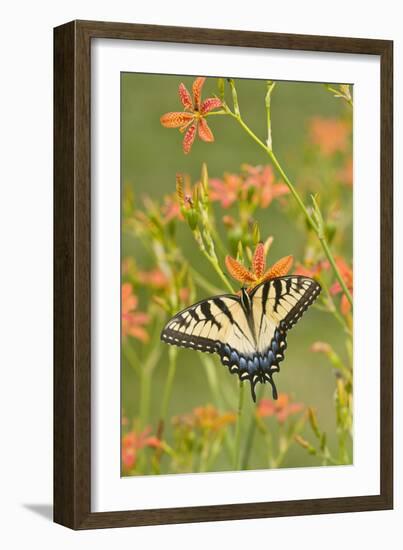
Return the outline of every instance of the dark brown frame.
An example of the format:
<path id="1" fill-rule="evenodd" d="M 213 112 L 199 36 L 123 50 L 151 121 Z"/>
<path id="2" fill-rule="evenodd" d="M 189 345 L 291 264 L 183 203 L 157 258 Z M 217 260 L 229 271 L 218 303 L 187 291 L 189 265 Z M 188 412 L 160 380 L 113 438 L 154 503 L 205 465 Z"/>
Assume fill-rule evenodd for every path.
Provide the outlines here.
<path id="1" fill-rule="evenodd" d="M 392 509 L 393 504 L 393 286 L 392 183 L 393 175 L 393 42 L 383 40 L 299 35 L 84 21 L 73 21 L 54 29 L 54 354 L 54 521 L 74 529 L 117 527 L 330 513 Z M 91 42 L 92 38 L 104 38 L 315 51 L 378 55 L 381 59 L 381 278 L 381 414 L 381 487 L 379 495 L 257 503 L 92 513 L 90 506 L 91 459 L 90 452 L 91 417 L 90 412 L 90 335 L 91 327 L 90 304 L 90 231 L 91 209 L 90 182 L 90 73 Z"/>

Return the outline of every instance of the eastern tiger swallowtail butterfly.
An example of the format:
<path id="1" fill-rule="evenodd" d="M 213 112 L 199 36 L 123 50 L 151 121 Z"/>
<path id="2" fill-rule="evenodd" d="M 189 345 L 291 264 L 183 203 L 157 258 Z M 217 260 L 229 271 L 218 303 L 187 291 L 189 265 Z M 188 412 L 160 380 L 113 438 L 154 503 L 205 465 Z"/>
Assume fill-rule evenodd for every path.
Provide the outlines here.
<path id="1" fill-rule="evenodd" d="M 277 399 L 277 391 L 273 379 L 273 374 L 279 371 L 279 364 L 284 358 L 284 354 L 287 346 L 286 339 L 287 330 L 291 329 L 317 297 L 321 290 L 320 285 L 312 279 L 302 276 L 292 275 L 272 279 L 258 285 L 249 292 L 242 287 L 240 295 L 227 294 L 211 297 L 186 308 L 169 320 L 161 334 L 161 340 L 172 345 L 193 349 L 198 351 L 218 354 L 223 365 L 228 367 L 230 372 L 238 374 L 241 381 L 250 380 L 252 397 L 256 401 L 255 387 L 258 382 L 270 382 L 273 399 Z"/>

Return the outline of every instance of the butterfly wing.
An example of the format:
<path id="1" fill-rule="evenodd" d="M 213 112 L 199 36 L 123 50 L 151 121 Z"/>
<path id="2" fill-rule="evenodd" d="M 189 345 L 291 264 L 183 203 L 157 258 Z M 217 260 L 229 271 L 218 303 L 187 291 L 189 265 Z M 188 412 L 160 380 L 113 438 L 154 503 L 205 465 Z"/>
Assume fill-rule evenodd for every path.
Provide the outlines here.
<path id="1" fill-rule="evenodd" d="M 286 333 L 299 319 L 316 298 L 321 290 L 320 285 L 310 278 L 299 276 L 289 276 L 276 278 L 257 286 L 249 295 L 244 289 L 241 297 L 229 294 L 217 296 L 201 301 L 185 309 L 173 317 L 166 325 L 161 334 L 162 341 L 174 345 L 194 349 L 199 351 L 219 354 L 222 363 L 229 368 L 231 373 L 237 373 L 241 380 L 248 379 L 251 384 L 252 398 L 256 401 L 255 386 L 257 382 L 269 382 L 273 389 L 273 398 L 277 400 L 277 393 L 272 377 L 273 373 L 279 371 L 279 363 L 283 360 L 286 347 Z"/>
<path id="2" fill-rule="evenodd" d="M 272 378 L 272 374 L 279 371 L 279 363 L 283 360 L 287 344 L 286 339 L 287 331 L 294 326 L 311 304 L 315 301 L 321 290 L 320 285 L 315 281 L 307 277 L 293 275 L 272 279 L 256 287 L 251 293 L 253 324 L 255 328 L 256 346 L 256 354 L 259 359 L 259 370 L 260 378 L 255 375 L 251 380 L 251 384 L 254 384 L 263 377 L 272 384 L 274 397 L 276 393 Z"/>
<path id="3" fill-rule="evenodd" d="M 228 344 L 232 345 L 246 354 L 253 354 L 255 343 L 250 330 L 238 296 L 228 294 L 213 297 L 199 302 L 183 310 L 168 321 L 161 334 L 161 340 L 169 344 L 197 350 L 203 352 L 218 353 L 222 356 L 224 345 Z"/>

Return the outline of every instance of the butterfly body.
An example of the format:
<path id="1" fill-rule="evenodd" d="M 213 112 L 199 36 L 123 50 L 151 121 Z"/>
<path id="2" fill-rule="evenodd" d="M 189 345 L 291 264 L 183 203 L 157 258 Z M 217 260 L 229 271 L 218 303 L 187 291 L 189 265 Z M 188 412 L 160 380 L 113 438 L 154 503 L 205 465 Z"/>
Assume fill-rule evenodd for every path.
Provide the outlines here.
<path id="1" fill-rule="evenodd" d="M 284 358 L 284 354 L 287 347 L 286 336 L 287 332 L 299 319 L 320 293 L 321 287 L 316 281 L 306 277 L 293 275 L 274 278 L 257 286 L 250 291 L 242 289 L 240 295 L 226 294 L 212 297 L 201 301 L 181 311 L 167 323 L 161 334 L 161 339 L 166 343 L 199 351 L 218 354 L 223 365 L 227 366 L 230 372 L 238 375 L 241 380 L 250 380 L 252 397 L 256 401 L 255 388 L 256 384 L 269 382 L 272 387 L 273 398 L 277 400 L 277 392 L 273 379 L 273 374 L 279 371 L 279 364 Z"/>

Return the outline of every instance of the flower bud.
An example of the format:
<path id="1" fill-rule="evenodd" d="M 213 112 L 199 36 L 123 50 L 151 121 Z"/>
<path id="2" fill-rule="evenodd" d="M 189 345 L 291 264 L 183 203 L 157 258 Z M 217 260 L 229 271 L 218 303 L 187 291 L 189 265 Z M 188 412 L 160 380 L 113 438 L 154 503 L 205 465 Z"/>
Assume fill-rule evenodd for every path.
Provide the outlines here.
<path id="1" fill-rule="evenodd" d="M 318 438 L 320 437 L 320 432 L 316 415 L 313 408 L 309 406 L 308 411 L 308 416 L 309 422 L 313 431 Z"/>
<path id="2" fill-rule="evenodd" d="M 186 209 L 185 208 L 183 213 L 188 224 L 191 230 L 193 231 L 196 229 L 198 222 L 199 218 L 199 214 L 195 208 L 191 207 L 191 208 Z"/>
<path id="3" fill-rule="evenodd" d="M 221 100 L 224 100 L 225 92 L 225 80 L 222 78 L 218 78 L 217 83 L 219 94 Z"/>

